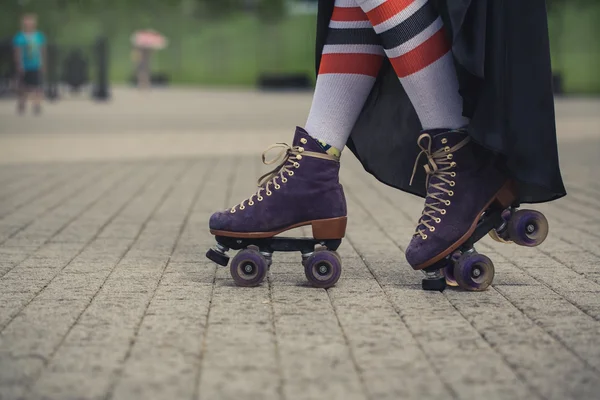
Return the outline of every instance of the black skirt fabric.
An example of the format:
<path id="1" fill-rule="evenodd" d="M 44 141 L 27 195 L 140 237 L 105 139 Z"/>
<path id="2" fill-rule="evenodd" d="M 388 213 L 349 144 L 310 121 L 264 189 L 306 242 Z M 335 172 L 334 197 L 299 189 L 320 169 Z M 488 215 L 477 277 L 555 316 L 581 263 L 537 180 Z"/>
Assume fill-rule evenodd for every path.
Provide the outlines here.
<path id="1" fill-rule="evenodd" d="M 508 173 L 518 182 L 520 201 L 524 203 L 547 202 L 561 197 L 566 194 L 559 167 L 556 133 L 546 7 L 545 0 L 431 0 L 439 10 L 450 38 L 464 104 L 464 115 L 472 119 L 467 131 L 474 141 L 504 158 Z M 415 160 L 420 150 L 416 144 L 421 128 L 417 115 L 390 64 L 386 60 L 353 130 L 347 145 L 367 170 L 383 183 L 422 197 L 426 194 L 424 171 L 420 167 L 412 185 L 409 184 Z M 335 0 L 320 0 L 317 30 L 317 72 Z"/>

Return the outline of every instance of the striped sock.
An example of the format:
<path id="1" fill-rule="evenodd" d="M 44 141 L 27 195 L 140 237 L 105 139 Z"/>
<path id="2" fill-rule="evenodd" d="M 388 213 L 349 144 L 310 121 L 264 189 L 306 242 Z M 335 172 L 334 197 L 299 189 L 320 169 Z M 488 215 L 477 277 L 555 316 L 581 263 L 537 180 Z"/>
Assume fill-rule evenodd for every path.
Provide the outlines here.
<path id="1" fill-rule="evenodd" d="M 369 19 L 379 37 L 389 59 L 416 111 L 422 125 L 423 129 L 443 128 L 452 129 L 463 127 L 469 122 L 462 114 L 462 99 L 458 91 L 458 81 L 449 44 L 446 38 L 442 21 L 432 4 L 427 0 L 356 0 Z"/>
<path id="2" fill-rule="evenodd" d="M 335 6 L 322 56 L 311 108 L 305 128 L 309 134 L 332 148 L 327 150 L 339 154 L 344 147 L 359 114 L 372 88 L 382 63 L 384 51 L 367 17 L 354 0 L 335 0 Z"/>

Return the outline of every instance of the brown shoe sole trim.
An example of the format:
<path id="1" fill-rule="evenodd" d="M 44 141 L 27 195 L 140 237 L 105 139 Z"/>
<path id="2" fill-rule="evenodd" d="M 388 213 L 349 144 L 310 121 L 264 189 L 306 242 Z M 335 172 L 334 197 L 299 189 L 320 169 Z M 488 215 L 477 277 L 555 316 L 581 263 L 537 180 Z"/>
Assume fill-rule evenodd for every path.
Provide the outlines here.
<path id="1" fill-rule="evenodd" d="M 322 240 L 329 239 L 340 239 L 344 237 L 347 223 L 347 217 L 343 217 L 306 221 L 289 226 L 279 230 L 267 232 L 236 232 L 217 230 L 210 230 L 211 234 L 218 236 L 222 236 L 236 238 L 252 238 L 256 239 L 263 238 L 271 238 L 281 233 L 298 227 L 311 225 L 314 239 Z"/>
<path id="2" fill-rule="evenodd" d="M 501 207 L 505 208 L 510 206 L 516 198 L 516 189 L 513 181 L 507 181 L 478 214 L 479 218 L 475 219 L 470 228 L 462 237 L 443 252 L 431 259 L 412 268 L 415 270 L 422 270 L 434 264 L 443 259 L 453 252 L 465 242 L 468 240 L 475 230 L 482 214 L 489 208 L 489 206 L 495 202 L 499 203 Z"/>

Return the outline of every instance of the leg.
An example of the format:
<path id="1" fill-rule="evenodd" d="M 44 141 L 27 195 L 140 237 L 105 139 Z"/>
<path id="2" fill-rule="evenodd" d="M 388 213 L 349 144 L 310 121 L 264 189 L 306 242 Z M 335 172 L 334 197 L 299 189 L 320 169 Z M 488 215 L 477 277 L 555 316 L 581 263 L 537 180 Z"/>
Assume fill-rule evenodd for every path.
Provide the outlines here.
<path id="1" fill-rule="evenodd" d="M 20 87 L 18 91 L 17 108 L 17 112 L 22 115 L 25 111 L 26 107 L 27 91 L 24 87 Z"/>
<path id="2" fill-rule="evenodd" d="M 344 147 L 359 114 L 372 88 L 382 63 L 384 54 L 383 49 L 367 17 L 354 0 L 336 0 L 327 38 L 323 52 L 312 105 L 305 128 L 311 136 L 341 151 Z"/>
<path id="3" fill-rule="evenodd" d="M 42 86 L 41 75 L 40 71 L 35 70 L 25 71 L 23 82 L 27 93 L 31 98 L 33 106 L 33 110 L 35 114 L 39 114 L 41 111 L 41 104 L 43 97 L 43 91 Z"/>
<path id="4" fill-rule="evenodd" d="M 27 92 L 27 88 L 24 75 L 20 75 L 17 80 L 17 110 L 18 114 L 22 114 L 25 112 L 26 106 Z"/>
<path id="5" fill-rule="evenodd" d="M 361 8 L 365 11 L 374 27 L 393 66 L 418 115 L 425 132 L 418 138 L 418 143 L 427 159 L 425 170 L 428 175 L 428 191 L 423 212 L 412 240 L 407 249 L 406 257 L 414 269 L 425 269 L 433 275 L 438 262 L 443 260 L 468 239 L 475 228 L 481 214 L 493 203 L 501 207 L 509 206 L 515 199 L 514 187 L 497 167 L 497 160 L 474 143 L 461 128 L 468 124 L 468 120 L 462 116 L 462 99 L 458 92 L 458 82 L 449 44 L 446 39 L 441 19 L 429 0 L 359 0 Z"/>
<path id="6" fill-rule="evenodd" d="M 424 129 L 435 129 L 439 128 L 454 129 L 465 126 L 468 122 L 462 115 L 462 99 L 458 92 L 458 82 L 449 45 L 446 39 L 441 19 L 432 5 L 428 0 L 357 0 L 363 10 L 367 15 L 381 41 L 382 45 L 415 109 Z"/>
<path id="7" fill-rule="evenodd" d="M 44 94 L 42 88 L 38 86 L 38 87 L 34 88 L 32 92 L 32 99 L 33 109 L 35 114 L 40 114 L 41 112 L 41 107 L 43 99 Z"/>
<path id="8" fill-rule="evenodd" d="M 148 89 L 150 86 L 150 79 L 149 74 L 146 68 L 140 67 L 137 74 L 137 85 L 139 89 Z"/>
<path id="9" fill-rule="evenodd" d="M 346 204 L 344 194 L 338 178 L 340 152 L 343 147 L 374 83 L 384 56 L 383 50 L 366 16 L 353 0 L 336 0 L 335 8 L 322 58 L 315 94 L 305 130 L 298 128 L 291 146 L 275 145 L 283 150 L 277 160 L 284 160 L 271 173 L 260 179 L 258 192 L 226 211 L 216 213 L 211 217 L 209 225 L 212 233 L 217 236 L 253 238 L 268 238 L 298 225 L 310 225 L 315 239 L 339 239 L 344 236 L 346 223 Z"/>

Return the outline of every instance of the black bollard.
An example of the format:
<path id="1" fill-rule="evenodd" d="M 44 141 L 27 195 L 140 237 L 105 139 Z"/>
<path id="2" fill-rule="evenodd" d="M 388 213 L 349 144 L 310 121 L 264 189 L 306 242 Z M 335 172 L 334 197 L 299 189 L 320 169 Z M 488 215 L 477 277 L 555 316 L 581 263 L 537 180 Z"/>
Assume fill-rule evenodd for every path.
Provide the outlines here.
<path id="1" fill-rule="evenodd" d="M 12 43 L 10 37 L 5 39 L 0 39 L 0 97 L 11 95 L 12 85 L 16 75 Z"/>
<path id="2" fill-rule="evenodd" d="M 46 82 L 45 94 L 48 99 L 53 101 L 58 99 L 59 95 L 58 90 L 58 74 L 59 52 L 57 44 L 50 44 L 47 46 L 46 65 L 46 74 L 45 78 Z"/>
<path id="3" fill-rule="evenodd" d="M 109 52 L 108 39 L 105 37 L 99 37 L 94 44 L 94 54 L 97 67 L 97 74 L 92 96 L 95 99 L 99 101 L 105 101 L 110 98 L 108 76 L 108 70 Z"/>
<path id="4" fill-rule="evenodd" d="M 83 52 L 79 49 L 75 49 L 70 51 L 63 61 L 63 66 L 62 71 L 63 75 L 62 80 L 64 82 L 69 86 L 72 93 L 79 93 L 83 85 L 87 84 L 89 81 L 89 68 L 88 61 Z"/>

